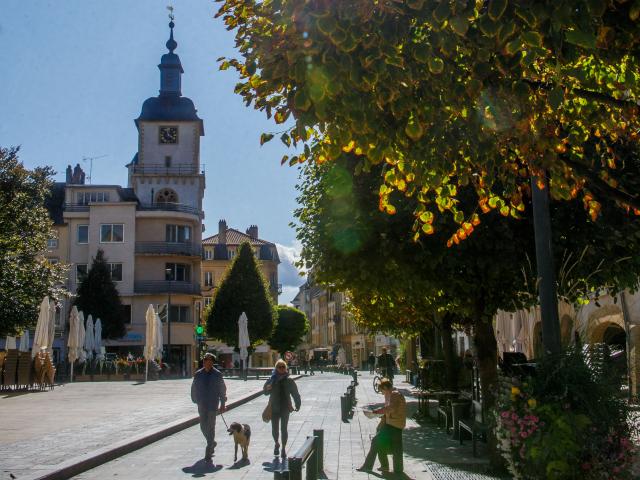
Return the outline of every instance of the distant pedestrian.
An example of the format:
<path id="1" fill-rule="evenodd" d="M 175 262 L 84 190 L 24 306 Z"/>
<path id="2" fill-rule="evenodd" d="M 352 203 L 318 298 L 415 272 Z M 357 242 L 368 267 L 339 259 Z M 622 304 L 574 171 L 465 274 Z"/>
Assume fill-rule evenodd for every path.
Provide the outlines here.
<path id="1" fill-rule="evenodd" d="M 370 352 L 368 359 L 369 373 L 372 374 L 374 373 L 375 368 L 376 358 L 373 352 Z"/>
<path id="2" fill-rule="evenodd" d="M 393 380 L 396 366 L 396 362 L 391 354 L 387 353 L 387 349 L 383 347 L 381 355 L 379 355 L 378 360 L 378 366 L 383 376 L 389 379 L 393 384 Z"/>
<path id="3" fill-rule="evenodd" d="M 286 446 L 288 438 L 288 424 L 290 412 L 300 410 L 301 399 L 295 381 L 290 378 L 286 362 L 280 359 L 276 362 L 274 370 L 271 377 L 264 385 L 264 390 L 266 394 L 270 394 L 272 435 L 275 444 L 274 449 L 274 456 L 280 455 L 282 458 L 286 458 Z M 291 404 L 293 399 L 294 405 Z"/>
<path id="4" fill-rule="evenodd" d="M 211 353 L 206 353 L 203 360 L 203 368 L 198 370 L 195 374 L 191 388 L 191 397 L 193 402 L 197 404 L 200 421 L 200 428 L 207 442 L 204 460 L 208 463 L 212 463 L 212 458 L 216 446 L 215 437 L 215 432 L 216 416 L 218 412 L 222 413 L 225 409 L 226 395 L 226 386 L 220 371 L 214 368 L 216 357 Z"/>
<path id="5" fill-rule="evenodd" d="M 403 455 L 402 432 L 406 424 L 406 402 L 402 394 L 394 388 L 390 380 L 385 378 L 381 382 L 379 388 L 385 399 L 385 406 L 373 412 L 384 414 L 377 429 L 377 433 L 372 439 L 370 449 L 362 466 L 357 469 L 358 471 L 371 472 L 377 456 L 380 462 L 379 470 L 384 473 L 389 473 L 388 455 L 393 454 L 393 466 L 394 474 L 398 475 L 403 472 Z"/>

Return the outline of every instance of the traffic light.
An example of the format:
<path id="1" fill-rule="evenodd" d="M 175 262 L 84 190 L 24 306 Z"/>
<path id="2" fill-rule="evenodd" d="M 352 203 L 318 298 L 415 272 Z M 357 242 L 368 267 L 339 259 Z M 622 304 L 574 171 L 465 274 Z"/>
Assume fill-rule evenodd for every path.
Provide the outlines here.
<path id="1" fill-rule="evenodd" d="M 201 325 L 197 325 L 195 328 L 195 332 L 197 336 L 203 336 L 204 332 L 204 327 Z"/>

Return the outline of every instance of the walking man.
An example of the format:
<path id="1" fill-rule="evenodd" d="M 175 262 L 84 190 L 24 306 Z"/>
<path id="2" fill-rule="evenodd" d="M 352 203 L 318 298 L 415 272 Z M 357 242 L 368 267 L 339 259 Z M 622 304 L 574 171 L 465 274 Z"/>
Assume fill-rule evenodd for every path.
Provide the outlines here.
<path id="1" fill-rule="evenodd" d="M 376 359 L 373 352 L 370 352 L 369 356 L 368 357 L 368 361 L 369 373 L 372 374 L 374 373 L 375 367 Z"/>
<path id="2" fill-rule="evenodd" d="M 393 473 L 397 475 L 403 473 L 403 455 L 402 432 L 406 424 L 406 402 L 402 394 L 394 388 L 390 381 L 386 378 L 381 381 L 379 388 L 385 399 L 385 406 L 373 412 L 384 414 L 377 429 L 377 433 L 372 439 L 370 449 L 362 466 L 356 470 L 371 473 L 377 455 L 380 462 L 379 470 L 384 473 L 389 473 L 388 455 L 393 454 Z"/>
<path id="3" fill-rule="evenodd" d="M 204 460 L 208 463 L 212 463 L 212 457 L 216 446 L 215 437 L 215 432 L 216 416 L 218 412 L 222 413 L 225 409 L 226 395 L 226 387 L 221 372 L 214 368 L 216 357 L 211 353 L 206 353 L 203 360 L 203 368 L 197 371 L 194 377 L 191 389 L 191 397 L 193 402 L 197 404 L 200 421 L 200 428 L 207 442 Z"/>
<path id="4" fill-rule="evenodd" d="M 378 359 L 378 367 L 381 371 L 382 375 L 387 378 L 393 383 L 394 373 L 395 373 L 396 363 L 392 355 L 388 353 L 386 348 L 382 348 L 382 352 Z"/>

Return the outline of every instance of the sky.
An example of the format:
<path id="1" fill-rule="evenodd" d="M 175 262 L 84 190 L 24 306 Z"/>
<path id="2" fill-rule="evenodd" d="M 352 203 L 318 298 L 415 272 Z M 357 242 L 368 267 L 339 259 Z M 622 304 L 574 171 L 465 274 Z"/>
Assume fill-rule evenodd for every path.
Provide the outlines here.
<path id="1" fill-rule="evenodd" d="M 20 146 L 20 160 L 29 168 L 50 164 L 56 171 L 55 181 L 64 181 L 65 166 L 79 163 L 96 184 L 127 185 L 127 165 L 137 150 L 137 132 L 134 122 L 146 98 L 158 95 L 160 76 L 158 65 L 169 35 L 167 0 L 50 0 L 3 0 L 0 25 L 0 147 Z M 236 56 L 233 33 L 226 30 L 221 19 L 212 18 L 220 5 L 210 0 L 174 0 L 176 50 L 185 72 L 182 78 L 182 93 L 193 100 L 204 123 L 205 136 L 201 138 L 201 157 L 206 173 L 204 236 L 216 234 L 218 219 L 225 219 L 229 227 L 244 231 L 250 224 L 258 224 L 260 238 L 276 243 L 280 254 L 279 282 L 284 287 L 278 303 L 285 304 L 291 301 L 303 280 L 292 263 L 300 252 L 300 246 L 290 225 L 296 205 L 297 169 L 279 165 L 282 155 L 291 153 L 276 139 L 260 147 L 260 133 L 281 130 L 261 112 L 245 106 L 241 97 L 232 92 L 239 78 L 234 70 L 219 71 L 216 58 Z"/>

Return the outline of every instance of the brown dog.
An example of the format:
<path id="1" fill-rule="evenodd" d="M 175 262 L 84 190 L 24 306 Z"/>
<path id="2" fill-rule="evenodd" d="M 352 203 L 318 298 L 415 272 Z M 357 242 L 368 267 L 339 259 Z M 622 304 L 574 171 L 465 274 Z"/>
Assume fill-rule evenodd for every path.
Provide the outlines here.
<path id="1" fill-rule="evenodd" d="M 241 446 L 242 460 L 248 460 L 248 449 L 250 441 L 251 434 L 251 430 L 249 425 L 245 424 L 240 424 L 236 422 L 232 422 L 227 431 L 231 435 L 233 435 L 235 447 L 234 452 L 234 462 L 238 461 L 237 460 L 237 454 L 238 446 Z"/>

